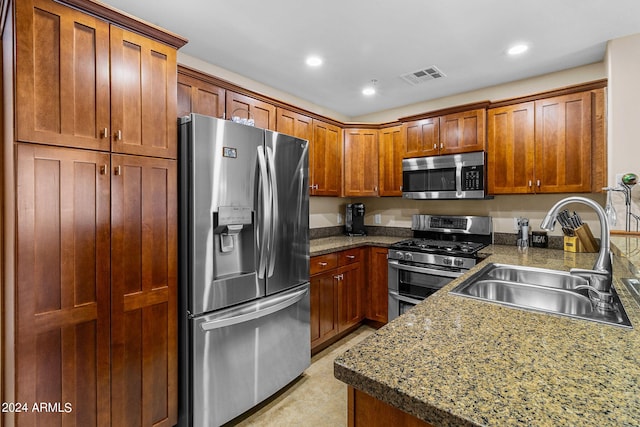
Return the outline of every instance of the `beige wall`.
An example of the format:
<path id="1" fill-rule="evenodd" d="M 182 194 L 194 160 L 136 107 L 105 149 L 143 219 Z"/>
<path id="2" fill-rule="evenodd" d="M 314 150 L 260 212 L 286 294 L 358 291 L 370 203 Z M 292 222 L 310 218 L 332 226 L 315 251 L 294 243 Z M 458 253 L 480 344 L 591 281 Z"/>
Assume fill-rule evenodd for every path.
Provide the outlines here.
<path id="1" fill-rule="evenodd" d="M 640 175 L 640 113 L 638 101 L 640 97 L 640 34 L 609 41 L 605 61 L 608 77 L 608 128 L 609 186 L 617 186 L 616 175 L 631 172 Z M 618 224 L 615 228 L 624 229 L 625 200 L 622 193 L 613 193 L 612 197 L 618 216 Z M 632 213 L 640 216 L 640 184 L 632 188 Z M 635 231 L 636 223 L 633 219 L 631 229 Z"/>

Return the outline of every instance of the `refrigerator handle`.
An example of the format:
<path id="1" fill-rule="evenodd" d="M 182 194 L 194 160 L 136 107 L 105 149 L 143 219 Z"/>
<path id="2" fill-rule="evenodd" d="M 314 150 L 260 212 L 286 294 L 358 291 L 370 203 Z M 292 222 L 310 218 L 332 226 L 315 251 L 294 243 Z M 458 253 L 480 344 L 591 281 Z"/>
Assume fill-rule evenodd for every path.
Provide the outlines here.
<path id="1" fill-rule="evenodd" d="M 272 214 L 270 228 L 270 244 L 273 245 L 276 241 L 276 234 L 279 222 L 279 214 L 278 183 L 272 147 L 266 147 L 266 156 L 269 173 L 270 183 L 270 188 L 272 200 L 271 209 Z M 274 272 L 277 253 L 277 248 L 270 248 L 268 258 L 269 256 L 267 277 L 271 277 Z"/>
<path id="2" fill-rule="evenodd" d="M 264 146 L 258 146 L 258 161 L 260 177 L 259 184 L 261 194 L 262 210 L 262 215 L 257 215 L 260 221 L 258 224 L 259 230 L 257 235 L 259 242 L 259 257 L 258 278 L 264 278 L 267 267 L 268 248 L 270 243 L 271 231 L 271 194 L 268 175 L 267 163 L 265 157 Z"/>
<path id="3" fill-rule="evenodd" d="M 199 326 L 205 331 L 209 331 L 235 325 L 264 317 L 282 310 L 298 302 L 309 292 L 308 288 L 292 293 L 291 297 L 283 301 L 279 301 L 274 304 L 270 305 L 258 310 L 248 313 L 230 317 L 218 319 L 203 323 Z M 256 303 L 256 305 L 259 309 L 261 303 Z"/>

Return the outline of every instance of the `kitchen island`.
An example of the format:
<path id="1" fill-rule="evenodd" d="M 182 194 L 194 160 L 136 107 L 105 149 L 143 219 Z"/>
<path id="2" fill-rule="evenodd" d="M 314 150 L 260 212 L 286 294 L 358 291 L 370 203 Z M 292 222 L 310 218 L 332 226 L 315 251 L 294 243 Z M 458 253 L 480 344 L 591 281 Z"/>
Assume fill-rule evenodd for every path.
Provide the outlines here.
<path id="1" fill-rule="evenodd" d="M 614 284 L 635 329 L 629 329 L 561 316 L 516 309 L 449 294 L 467 275 L 457 279 L 407 313 L 378 330 L 375 334 L 338 357 L 334 364 L 334 375 L 352 388 L 435 426 L 487 425 L 496 426 L 532 425 L 541 426 L 640 426 L 640 308 L 619 278 L 633 277 L 634 260 L 617 254 L 614 258 Z M 557 250 L 531 248 L 521 253 L 515 247 L 494 245 L 484 249 L 489 258 L 467 273 L 471 275 L 489 262 L 531 266 L 561 270 L 592 267 L 597 254 L 570 253 Z"/>

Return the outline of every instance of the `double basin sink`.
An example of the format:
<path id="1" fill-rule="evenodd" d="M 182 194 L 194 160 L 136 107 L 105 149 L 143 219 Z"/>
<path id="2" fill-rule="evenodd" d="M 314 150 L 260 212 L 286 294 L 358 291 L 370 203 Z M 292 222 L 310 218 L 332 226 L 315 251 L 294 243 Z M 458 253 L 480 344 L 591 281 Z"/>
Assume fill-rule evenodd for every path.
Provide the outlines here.
<path id="1" fill-rule="evenodd" d="M 588 289 L 578 289 L 588 283 L 586 279 L 572 275 L 567 272 L 538 268 L 491 263 L 455 287 L 450 293 L 454 294 L 522 309 L 527 309 L 577 318 L 624 327 L 633 327 L 616 292 L 612 286 L 614 304 L 613 309 L 605 311 L 595 307 L 590 298 Z"/>

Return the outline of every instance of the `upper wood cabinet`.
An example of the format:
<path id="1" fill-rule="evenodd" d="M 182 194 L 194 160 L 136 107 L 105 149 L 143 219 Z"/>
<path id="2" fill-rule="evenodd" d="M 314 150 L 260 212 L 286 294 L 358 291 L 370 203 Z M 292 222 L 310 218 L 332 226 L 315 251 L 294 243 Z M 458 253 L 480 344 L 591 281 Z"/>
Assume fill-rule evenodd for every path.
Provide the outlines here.
<path id="1" fill-rule="evenodd" d="M 176 50 L 166 45 L 112 25 L 111 28 L 111 125 L 113 141 L 112 151 L 118 153 L 170 158 L 175 159 L 177 155 L 176 89 L 177 81 Z"/>
<path id="2" fill-rule="evenodd" d="M 241 94 L 227 90 L 226 95 L 226 116 L 229 120 L 234 116 L 245 118 L 252 118 L 256 127 L 273 130 L 276 130 L 276 107 L 272 104 Z"/>
<path id="3" fill-rule="evenodd" d="M 16 44 L 16 113 L 17 141 L 36 142 L 133 154 L 173 158 L 177 156 L 176 91 L 176 49 L 105 22 L 92 16 L 49 0 L 16 1 L 16 33 L 21 42 Z"/>
<path id="4" fill-rule="evenodd" d="M 405 150 L 404 134 L 402 126 L 396 126 L 379 130 L 379 196 L 402 196 L 402 161 Z"/>
<path id="5" fill-rule="evenodd" d="M 594 154 L 604 150 L 603 128 L 599 129 L 594 126 L 597 121 L 592 119 L 592 102 L 596 111 L 603 111 L 604 96 L 597 96 L 600 92 L 587 91 L 489 109 L 488 114 L 488 192 L 492 194 L 551 193 L 590 192 L 593 187 L 592 177 L 595 172 L 603 167 L 601 160 L 594 159 Z"/>
<path id="6" fill-rule="evenodd" d="M 16 1 L 16 36 L 20 41 L 16 46 L 16 112 L 16 139 L 25 142 L 37 142 L 108 151 L 110 147 L 110 95 L 109 24 L 99 19 L 50 0 Z"/>
<path id="7" fill-rule="evenodd" d="M 277 110 L 276 131 L 290 135 L 310 141 L 313 136 L 313 122 L 312 118 L 307 116 L 278 107 Z"/>
<path id="8" fill-rule="evenodd" d="M 378 196 L 378 153 L 377 130 L 373 129 L 346 129 L 344 132 L 344 196 L 350 197 L 361 196 Z"/>
<path id="9" fill-rule="evenodd" d="M 194 113 L 220 118 L 225 118 L 225 89 L 205 81 L 193 77 L 184 73 L 178 72 L 177 101 L 177 113 L 178 117 L 182 117 Z"/>
<path id="10" fill-rule="evenodd" d="M 482 108 L 462 112 L 449 114 L 437 117 L 432 117 L 408 122 L 403 124 L 406 140 L 406 145 L 404 157 L 417 157 L 480 151 L 485 150 L 485 131 L 486 109 Z"/>
<path id="11" fill-rule="evenodd" d="M 310 142 L 309 164 L 310 172 L 309 180 L 311 189 L 311 195 L 318 196 L 340 196 L 342 187 L 342 166 L 343 162 L 342 152 L 343 146 L 342 129 L 337 126 L 313 119 L 313 136 Z"/>

